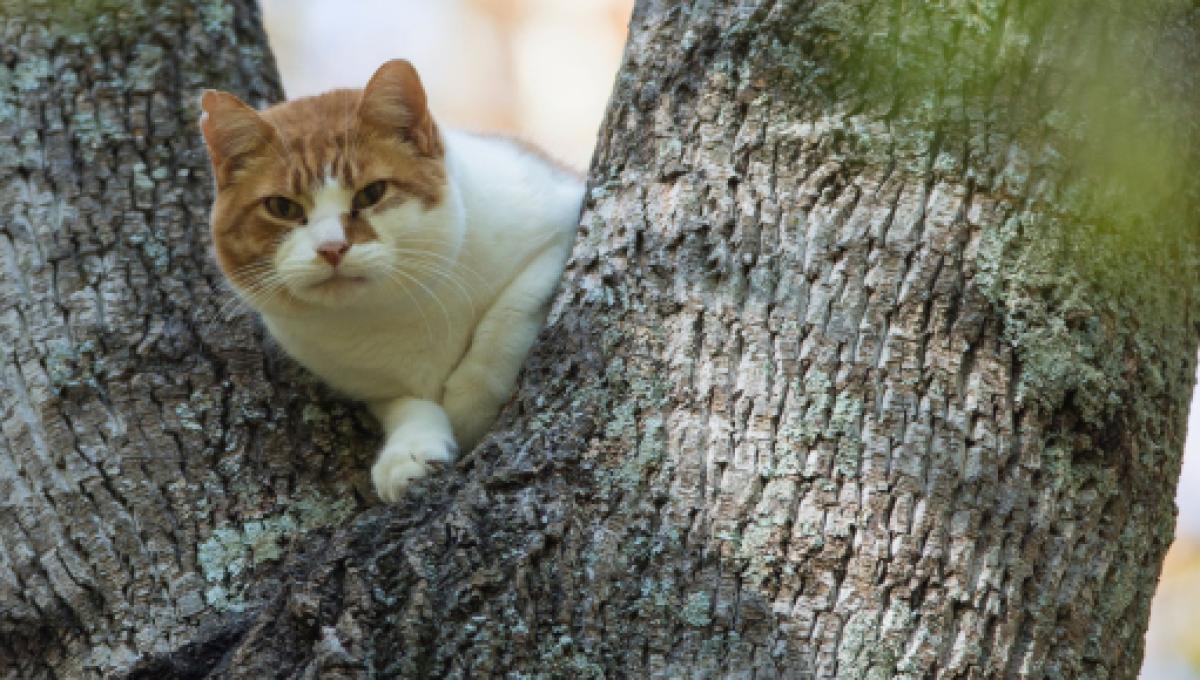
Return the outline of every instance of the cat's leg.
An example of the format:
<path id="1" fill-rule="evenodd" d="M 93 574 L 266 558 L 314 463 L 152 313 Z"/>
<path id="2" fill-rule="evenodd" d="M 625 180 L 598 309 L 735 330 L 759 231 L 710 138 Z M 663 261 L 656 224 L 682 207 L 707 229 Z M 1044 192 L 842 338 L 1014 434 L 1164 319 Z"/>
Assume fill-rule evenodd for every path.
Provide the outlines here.
<path id="1" fill-rule="evenodd" d="M 490 428 L 500 408 L 510 395 L 526 356 L 544 323 L 549 301 L 559 281 L 570 243 L 555 243 L 537 256 L 510 282 L 477 324 L 469 350 L 446 382 L 442 402 L 462 450 L 470 450 Z"/>
<path id="2" fill-rule="evenodd" d="M 380 498 L 388 502 L 397 502 L 411 481 L 428 473 L 429 463 L 450 463 L 457 451 L 449 420 L 441 406 L 434 402 L 415 398 L 401 398 L 392 400 L 370 402 L 368 406 L 381 423 L 386 433 L 386 441 L 372 470 L 373 483 Z"/>

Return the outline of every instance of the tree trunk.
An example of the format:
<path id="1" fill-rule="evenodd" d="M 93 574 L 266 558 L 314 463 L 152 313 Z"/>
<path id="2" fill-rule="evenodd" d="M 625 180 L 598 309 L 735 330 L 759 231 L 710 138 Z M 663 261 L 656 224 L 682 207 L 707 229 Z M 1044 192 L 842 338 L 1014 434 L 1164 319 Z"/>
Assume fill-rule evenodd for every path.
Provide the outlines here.
<path id="1" fill-rule="evenodd" d="M 358 677 L 1135 678 L 1151 596 L 1173 526 L 1173 499 L 1200 328 L 1197 129 L 1200 20 L 1187 1 L 1153 0 L 1127 10 L 1115 2 L 882 3 L 866 0 L 640 1 L 593 167 L 582 230 L 550 323 L 492 437 L 445 474 L 420 483 L 401 504 L 373 507 L 363 475 L 378 436 L 359 406 L 332 398 L 268 345 L 247 314 L 221 315 L 222 290 L 203 237 L 209 186 L 192 121 L 199 87 L 226 87 L 259 103 L 278 94 L 252 4 L 144 3 L 97 29 L 41 28 L 44 4 L 7 11 L 0 124 L 16 146 L 0 148 L 4 444 L 0 466 L 0 667 L 12 678 L 124 675 L 137 678 Z"/>
<path id="2" fill-rule="evenodd" d="M 211 627 L 219 638 L 244 608 L 256 569 L 302 530 L 348 517 L 363 503 L 351 487 L 368 462 L 375 435 L 357 406 L 329 399 L 307 376 L 265 346 L 263 334 L 250 315 L 223 306 L 230 297 L 210 257 L 206 223 L 212 183 L 196 126 L 202 87 L 227 88 L 260 105 L 279 99 L 281 92 L 254 1 L 4 2 L 0 6 L 0 376 L 0 678 L 85 678 L 129 667 L 140 657 L 175 650 Z"/>

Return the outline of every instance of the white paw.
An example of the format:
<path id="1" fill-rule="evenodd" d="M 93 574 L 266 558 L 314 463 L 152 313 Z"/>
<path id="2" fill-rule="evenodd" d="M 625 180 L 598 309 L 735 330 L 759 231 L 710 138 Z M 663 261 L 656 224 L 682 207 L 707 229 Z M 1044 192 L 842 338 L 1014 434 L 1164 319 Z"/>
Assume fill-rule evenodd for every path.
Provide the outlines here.
<path id="1" fill-rule="evenodd" d="M 377 461 L 372 468 L 372 479 L 378 496 L 386 502 L 395 502 L 399 500 L 407 487 L 413 480 L 427 475 L 432 464 L 452 462 L 457 448 L 453 441 L 438 433 L 397 433 L 389 438 Z"/>

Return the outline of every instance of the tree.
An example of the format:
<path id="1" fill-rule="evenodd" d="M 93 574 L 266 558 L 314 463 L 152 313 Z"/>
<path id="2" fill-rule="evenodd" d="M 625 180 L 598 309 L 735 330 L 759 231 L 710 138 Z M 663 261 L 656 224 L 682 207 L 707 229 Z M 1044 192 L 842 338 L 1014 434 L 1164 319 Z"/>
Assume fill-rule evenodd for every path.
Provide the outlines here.
<path id="1" fill-rule="evenodd" d="M 261 104 L 280 95 L 252 2 L 130 3 L 18 4 L 5 7 L 0 159 L 4 442 L 0 463 L 0 665 L 10 677 L 617 677 L 894 678 L 1135 677 L 1154 583 L 1172 531 L 1173 499 L 1200 327 L 1196 131 L 1199 16 L 1187 1 L 921 3 L 642 0 L 593 163 L 582 230 L 550 323 L 492 437 L 445 474 L 423 482 L 399 505 L 374 505 L 363 475 L 378 434 L 359 406 L 336 399 L 272 349 L 247 313 L 223 314 L 221 287 L 203 236 L 209 184 L 194 121 L 199 87 L 222 86 Z"/>

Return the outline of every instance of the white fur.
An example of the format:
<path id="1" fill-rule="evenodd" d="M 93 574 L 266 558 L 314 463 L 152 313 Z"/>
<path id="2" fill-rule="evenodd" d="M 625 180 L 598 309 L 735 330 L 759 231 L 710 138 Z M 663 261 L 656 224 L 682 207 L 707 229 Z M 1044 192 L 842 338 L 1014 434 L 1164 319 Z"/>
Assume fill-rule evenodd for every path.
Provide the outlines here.
<path id="1" fill-rule="evenodd" d="M 415 198 L 383 214 L 364 210 L 380 240 L 353 245 L 335 270 L 315 252 L 322 241 L 342 238 L 341 214 L 348 212 L 356 187 L 343 187 L 331 179 L 312 195 L 308 226 L 294 229 L 277 250 L 274 265 L 279 278 L 292 294 L 309 304 L 300 312 L 250 295 L 270 331 L 287 352 L 334 387 L 368 403 L 387 431 L 387 440 L 371 475 L 382 499 L 395 501 L 410 481 L 427 473 L 428 462 L 450 462 L 457 444 L 469 449 L 483 436 L 514 386 L 518 371 L 541 326 L 548 301 L 558 281 L 574 235 L 583 189 L 580 180 L 551 166 L 507 140 L 448 131 L 444 135 L 448 181 L 444 201 L 428 210 Z"/>

